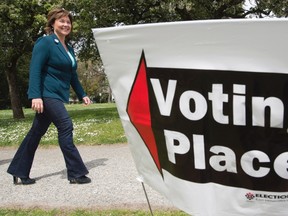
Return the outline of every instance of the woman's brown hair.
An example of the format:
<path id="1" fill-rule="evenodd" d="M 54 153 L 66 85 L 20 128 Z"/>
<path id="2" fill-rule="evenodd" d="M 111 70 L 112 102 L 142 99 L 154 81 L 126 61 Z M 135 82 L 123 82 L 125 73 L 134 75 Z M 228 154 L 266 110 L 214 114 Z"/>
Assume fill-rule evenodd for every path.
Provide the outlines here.
<path id="1" fill-rule="evenodd" d="M 69 20 L 70 18 L 71 26 L 71 33 L 72 31 L 73 26 L 72 23 L 73 21 L 72 16 L 69 11 L 68 11 L 63 8 L 56 8 L 54 9 L 53 9 L 48 13 L 46 26 L 45 28 L 45 32 L 49 35 L 53 33 L 54 33 L 52 24 L 53 25 L 56 19 L 58 19 L 62 17 L 68 16 Z"/>

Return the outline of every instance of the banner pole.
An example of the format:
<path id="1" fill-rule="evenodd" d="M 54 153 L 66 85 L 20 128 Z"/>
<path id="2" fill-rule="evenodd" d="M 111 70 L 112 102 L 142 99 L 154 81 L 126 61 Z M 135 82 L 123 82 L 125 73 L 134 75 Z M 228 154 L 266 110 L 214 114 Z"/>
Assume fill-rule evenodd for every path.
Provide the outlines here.
<path id="1" fill-rule="evenodd" d="M 145 187 L 143 182 L 141 182 L 143 188 L 146 198 L 149 208 L 151 215 L 153 216 L 152 208 L 151 207 L 147 194 Z"/>
<path id="2" fill-rule="evenodd" d="M 145 185 L 144 185 L 142 177 L 138 177 L 137 180 L 141 182 L 144 193 L 147 201 L 147 205 L 148 204 L 151 215 L 152 216 L 153 216 L 153 213 L 149 200 L 146 190 Z"/>

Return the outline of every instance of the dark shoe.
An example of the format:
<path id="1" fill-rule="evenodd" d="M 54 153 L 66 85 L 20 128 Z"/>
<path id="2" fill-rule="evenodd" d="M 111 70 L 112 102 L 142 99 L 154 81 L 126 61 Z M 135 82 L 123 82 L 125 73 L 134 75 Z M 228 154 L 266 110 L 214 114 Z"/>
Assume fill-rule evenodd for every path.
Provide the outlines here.
<path id="1" fill-rule="evenodd" d="M 84 176 L 79 177 L 74 179 L 71 179 L 70 182 L 72 184 L 84 184 L 92 182 L 90 181 L 92 180 L 88 177 L 84 175 Z"/>
<path id="2" fill-rule="evenodd" d="M 16 184 L 21 184 L 22 182 L 23 185 L 27 185 L 36 183 L 36 180 L 34 179 L 28 178 L 30 177 L 26 178 L 20 178 L 21 179 L 21 183 L 19 182 L 18 181 L 19 178 L 18 177 L 14 176 L 13 177 L 13 183 Z"/>

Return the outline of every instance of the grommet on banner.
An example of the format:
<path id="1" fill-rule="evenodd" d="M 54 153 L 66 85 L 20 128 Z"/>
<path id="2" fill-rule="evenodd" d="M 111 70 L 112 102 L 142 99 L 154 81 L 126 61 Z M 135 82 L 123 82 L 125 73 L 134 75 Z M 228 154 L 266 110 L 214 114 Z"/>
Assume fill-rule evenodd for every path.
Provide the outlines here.
<path id="1" fill-rule="evenodd" d="M 143 178 L 144 177 L 140 176 L 136 178 L 139 182 L 141 182 L 144 193 L 148 204 L 151 215 L 153 216 L 153 212 L 151 207 L 147 193 L 144 185 Z"/>

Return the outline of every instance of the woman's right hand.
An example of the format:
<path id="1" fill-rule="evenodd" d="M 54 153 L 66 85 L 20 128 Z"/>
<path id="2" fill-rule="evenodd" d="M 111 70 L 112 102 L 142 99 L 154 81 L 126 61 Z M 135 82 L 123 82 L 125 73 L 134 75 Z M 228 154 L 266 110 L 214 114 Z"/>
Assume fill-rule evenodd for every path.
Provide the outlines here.
<path id="1" fill-rule="evenodd" d="M 36 111 L 38 113 L 43 113 L 44 109 L 43 102 L 42 98 L 34 98 L 36 99 L 32 99 L 32 104 L 31 106 L 32 110 Z"/>

